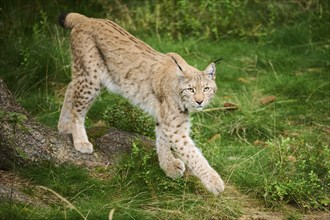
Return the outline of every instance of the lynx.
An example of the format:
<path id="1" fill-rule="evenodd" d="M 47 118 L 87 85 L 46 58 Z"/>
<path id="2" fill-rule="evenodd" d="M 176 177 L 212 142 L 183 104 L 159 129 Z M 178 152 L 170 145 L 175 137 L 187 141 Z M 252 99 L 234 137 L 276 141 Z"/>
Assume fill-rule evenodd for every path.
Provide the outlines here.
<path id="1" fill-rule="evenodd" d="M 93 146 L 88 140 L 84 125 L 85 116 L 93 101 L 103 87 L 128 99 L 134 104 L 140 107 L 155 119 L 156 129 L 156 148 L 160 166 L 168 177 L 175 178 L 182 177 L 186 165 L 193 175 L 197 176 L 208 190 L 216 195 L 224 190 L 224 184 L 218 173 L 212 168 L 189 136 L 190 127 L 189 112 L 203 109 L 210 101 L 216 92 L 215 73 L 216 69 L 214 63 L 209 64 L 203 72 L 189 65 L 180 55 L 173 53 L 164 54 L 155 50 L 145 43 L 130 34 L 111 20 L 90 18 L 77 13 L 69 13 L 59 16 L 60 24 L 66 28 L 71 28 L 72 79 L 67 89 L 58 124 L 59 133 L 72 134 L 73 142 L 75 149 L 80 152 L 89 154 L 93 152 Z"/>

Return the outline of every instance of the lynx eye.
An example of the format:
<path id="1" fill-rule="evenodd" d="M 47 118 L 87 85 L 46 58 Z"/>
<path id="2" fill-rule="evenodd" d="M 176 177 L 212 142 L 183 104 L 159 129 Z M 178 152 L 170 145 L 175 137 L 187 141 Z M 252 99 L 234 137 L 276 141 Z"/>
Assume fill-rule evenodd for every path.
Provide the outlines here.
<path id="1" fill-rule="evenodd" d="M 194 93 L 195 92 L 194 88 L 187 88 L 186 90 L 191 93 Z"/>
<path id="2" fill-rule="evenodd" d="M 203 93 L 204 91 L 205 93 L 210 91 L 212 89 L 209 87 L 204 87 L 203 89 Z"/>

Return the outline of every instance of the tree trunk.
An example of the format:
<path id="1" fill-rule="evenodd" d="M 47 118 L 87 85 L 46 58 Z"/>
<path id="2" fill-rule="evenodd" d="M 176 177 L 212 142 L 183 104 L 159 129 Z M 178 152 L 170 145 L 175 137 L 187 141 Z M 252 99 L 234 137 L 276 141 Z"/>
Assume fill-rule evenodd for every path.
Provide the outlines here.
<path id="1" fill-rule="evenodd" d="M 117 130 L 112 128 L 108 129 L 104 132 L 105 128 L 94 128 L 88 131 L 92 136 L 96 134 L 107 133 L 102 136 L 91 140 L 94 144 L 94 153 L 90 154 L 83 154 L 75 150 L 70 137 L 66 135 L 60 135 L 55 131 L 38 123 L 17 103 L 1 78 L 0 78 L 0 200 L 6 200 L 26 203 L 27 204 L 44 205 L 42 202 L 25 194 L 22 190 L 26 181 L 10 171 L 16 164 L 21 165 L 32 161 L 35 162 L 50 161 L 55 164 L 70 163 L 87 167 L 103 166 L 106 167 L 115 163 L 121 158 L 120 155 L 130 152 L 133 141 L 137 140 L 145 146 L 149 147 L 154 146 L 154 142 L 143 136 Z"/>

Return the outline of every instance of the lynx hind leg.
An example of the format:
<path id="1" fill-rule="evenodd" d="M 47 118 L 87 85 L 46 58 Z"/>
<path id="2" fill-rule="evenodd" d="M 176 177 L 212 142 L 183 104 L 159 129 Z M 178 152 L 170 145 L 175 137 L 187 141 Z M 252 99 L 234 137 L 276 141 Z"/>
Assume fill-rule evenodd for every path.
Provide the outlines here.
<path id="1" fill-rule="evenodd" d="M 107 69 L 99 50 L 95 43 L 95 39 L 90 36 L 90 33 L 86 32 L 74 32 L 71 39 L 72 43 L 72 53 L 73 59 L 72 72 L 74 92 L 73 91 L 72 124 L 72 136 L 75 149 L 83 153 L 93 153 L 93 145 L 89 142 L 84 125 L 85 117 L 91 105 L 98 94 L 99 94 L 101 86 L 101 80 L 107 75 Z"/>
<path id="2" fill-rule="evenodd" d="M 72 128 L 72 134 L 74 146 L 76 150 L 82 153 L 93 153 L 93 145 L 89 142 L 84 125 L 85 117 L 90 107 L 98 94 L 99 94 L 101 85 L 100 80 L 101 74 L 98 74 L 99 69 L 95 68 L 92 72 L 90 66 L 86 65 L 84 66 L 90 73 L 85 72 L 84 68 L 80 68 L 76 70 L 74 82 L 73 104 L 72 111 L 72 116 L 73 118 L 71 126 Z M 88 64 L 92 65 L 92 61 Z"/>
<path id="3" fill-rule="evenodd" d="M 61 111 L 59 120 L 58 125 L 58 129 L 59 133 L 64 134 L 71 134 L 72 132 L 71 126 L 73 122 L 72 116 L 73 100 L 73 91 L 74 93 L 73 86 L 73 82 L 71 82 L 68 86 L 66 92 L 63 105 Z"/>
<path id="4" fill-rule="evenodd" d="M 170 148 L 170 144 L 162 134 L 162 133 L 159 128 L 156 128 L 157 138 L 156 142 L 157 148 L 157 152 L 160 166 L 168 177 L 175 179 L 181 177 L 185 171 L 185 165 L 183 161 L 174 157 Z"/>
<path id="5" fill-rule="evenodd" d="M 77 78 L 74 83 L 73 105 L 72 112 L 72 117 L 73 119 L 71 124 L 73 141 L 75 149 L 83 153 L 93 153 L 93 148 L 92 144 L 88 140 L 84 124 L 85 117 L 91 105 L 98 94 L 100 89 L 100 85 L 98 82 L 96 85 L 85 75 Z"/>

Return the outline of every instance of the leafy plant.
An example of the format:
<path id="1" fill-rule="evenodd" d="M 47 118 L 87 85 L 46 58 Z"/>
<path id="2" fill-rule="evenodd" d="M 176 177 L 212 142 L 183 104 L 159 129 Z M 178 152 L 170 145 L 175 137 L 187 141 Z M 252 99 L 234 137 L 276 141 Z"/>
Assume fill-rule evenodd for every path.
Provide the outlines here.
<path id="1" fill-rule="evenodd" d="M 154 128 L 155 124 L 152 118 L 137 107 L 132 105 L 126 100 L 117 97 L 117 98 L 114 97 L 111 104 L 107 107 L 103 113 L 103 120 L 107 122 L 111 126 L 124 130 L 139 133 L 145 135 L 149 137 L 154 137 Z"/>
<path id="2" fill-rule="evenodd" d="M 264 198 L 266 202 L 271 203 L 282 201 L 290 203 L 295 203 L 301 207 L 307 209 L 316 208 L 316 209 L 328 206 L 330 203 L 330 164 L 328 158 L 330 158 L 330 151 L 328 147 L 315 146 L 305 145 L 300 143 L 293 139 L 285 138 L 279 142 L 267 143 L 271 151 L 271 165 L 273 163 L 272 174 L 266 181 Z M 316 152 L 313 148 L 319 148 Z"/>

